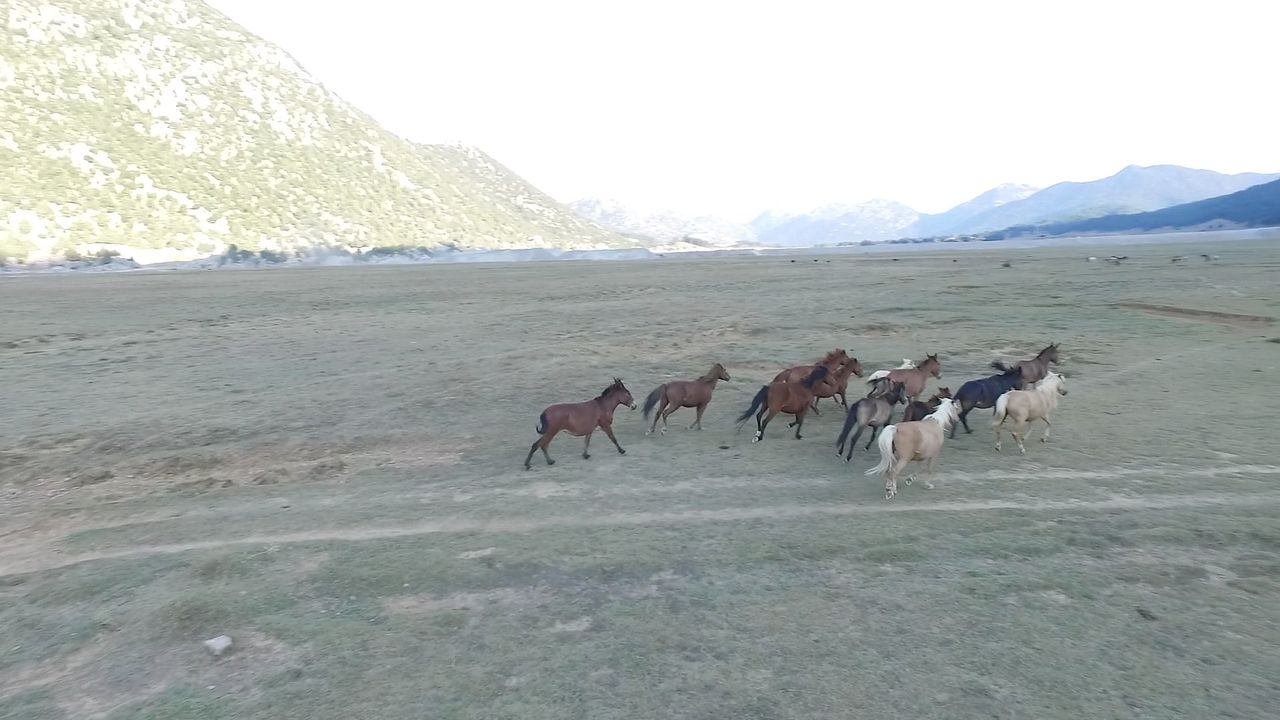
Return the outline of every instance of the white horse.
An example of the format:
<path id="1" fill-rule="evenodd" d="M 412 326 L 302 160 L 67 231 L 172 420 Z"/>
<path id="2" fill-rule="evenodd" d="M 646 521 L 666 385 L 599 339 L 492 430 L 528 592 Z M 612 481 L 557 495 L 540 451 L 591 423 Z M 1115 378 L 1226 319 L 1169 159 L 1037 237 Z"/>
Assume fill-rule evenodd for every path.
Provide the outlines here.
<path id="1" fill-rule="evenodd" d="M 868 383 L 888 376 L 891 371 L 890 369 L 875 371 L 867 380 Z M 897 369 L 913 369 L 917 367 L 915 362 L 909 359 L 903 359 L 902 364 Z"/>
<path id="2" fill-rule="evenodd" d="M 947 432 L 958 419 L 958 409 L 953 400 L 948 398 L 942 400 L 937 410 L 922 420 L 890 425 L 883 430 L 877 442 L 881 455 L 881 463 L 865 472 L 869 476 L 881 473 L 886 474 L 885 489 L 885 499 L 892 499 L 897 493 L 897 477 L 908 464 L 914 460 L 924 461 L 926 473 L 931 473 L 942 448 Z M 915 478 L 914 474 L 908 476 L 905 482 L 909 486 Z M 925 488 L 931 489 L 933 484 L 925 482 Z"/>
<path id="3" fill-rule="evenodd" d="M 993 424 L 996 437 L 996 450 L 1001 451 L 1000 431 L 1007 419 L 1014 425 L 1010 432 L 1017 442 L 1021 452 L 1025 454 L 1026 450 L 1023 441 L 1029 423 L 1037 419 L 1045 421 L 1046 428 L 1041 438 L 1042 443 L 1049 440 L 1051 424 L 1049 414 L 1057 406 L 1060 396 L 1067 396 L 1064 376 L 1050 371 L 1047 376 L 1038 382 L 1030 390 L 1012 390 L 1001 395 L 996 402 Z"/>

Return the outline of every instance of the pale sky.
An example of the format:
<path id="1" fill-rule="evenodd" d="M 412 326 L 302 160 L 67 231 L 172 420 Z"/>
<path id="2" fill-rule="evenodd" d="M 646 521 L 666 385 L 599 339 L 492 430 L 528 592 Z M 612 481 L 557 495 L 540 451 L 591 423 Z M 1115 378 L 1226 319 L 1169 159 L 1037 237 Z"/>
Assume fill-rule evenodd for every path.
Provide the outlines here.
<path id="1" fill-rule="evenodd" d="M 925 212 L 941 211 L 1004 181 L 1038 185 L 1103 177 L 1131 164 L 1171 163 L 1228 172 L 1280 172 L 1280 103 L 1276 75 L 1280 3 L 1265 0 L 1196 2 L 1118 0 L 877 2 L 515 1 L 465 0 L 322 2 L 315 0 L 209 0 L 247 29 L 283 47 L 323 83 L 400 135 L 419 142 L 462 142 L 479 147 L 562 202 L 589 195 L 614 197 L 637 206 L 717 213 L 742 221 L 766 209 L 801 210 L 827 203 L 890 197 Z"/>

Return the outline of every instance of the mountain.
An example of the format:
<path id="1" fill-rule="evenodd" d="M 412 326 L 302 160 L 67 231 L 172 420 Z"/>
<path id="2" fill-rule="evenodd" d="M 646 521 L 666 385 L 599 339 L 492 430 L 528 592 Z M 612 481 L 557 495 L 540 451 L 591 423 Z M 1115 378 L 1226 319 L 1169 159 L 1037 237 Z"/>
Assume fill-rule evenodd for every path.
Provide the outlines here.
<path id="1" fill-rule="evenodd" d="M 688 217 L 669 210 L 641 211 L 615 199 L 584 198 L 567 204 L 571 209 L 605 227 L 630 237 L 649 243 L 664 243 L 689 242 L 699 246 L 727 247 L 749 243 L 752 239 L 750 231 L 743 225 L 712 216 Z"/>
<path id="2" fill-rule="evenodd" d="M 1143 213 L 1113 215 L 1066 223 L 1055 223 L 1027 230 L 1044 234 L 1105 233 L 1190 228 L 1218 222 L 1250 227 L 1280 226 L 1280 180 L 1254 186 L 1230 194 Z"/>
<path id="3" fill-rule="evenodd" d="M 244 248 L 284 249 L 312 245 L 591 249 L 636 245 L 563 207 L 479 150 L 465 147 L 414 144 L 396 136 L 322 86 L 284 51 L 249 33 L 200 0 L 47 0 L 38 4 L 21 0 L 8 10 L 0 36 L 0 226 L 0 257 L 41 254 L 102 243 L 148 252 L 156 259 L 214 253 L 232 243 Z"/>
<path id="4" fill-rule="evenodd" d="M 919 212 L 892 200 L 876 199 L 855 205 L 829 205 L 798 215 L 781 215 L 765 213 L 753 220 L 750 226 L 760 244 L 768 246 L 789 247 L 844 243 L 875 242 L 901 237 L 920 217 Z"/>
<path id="5" fill-rule="evenodd" d="M 1223 195 L 1280 178 L 1280 174 L 1244 173 L 1233 175 L 1169 165 L 1143 167 L 1131 165 L 1111 176 L 1090 182 L 1065 182 L 1056 184 L 1020 200 L 1005 203 L 974 215 L 944 231 L 951 233 L 968 233 L 1002 229 L 1013 226 L 1063 222 L 1101 216 L 1149 211 Z"/>
<path id="6" fill-rule="evenodd" d="M 942 213 L 922 216 L 908 232 L 911 236 L 928 237 L 956 233 L 975 217 L 1001 206 L 1024 199 L 1037 192 L 1038 188 L 1029 185 L 1006 183 L 991 189 Z"/>

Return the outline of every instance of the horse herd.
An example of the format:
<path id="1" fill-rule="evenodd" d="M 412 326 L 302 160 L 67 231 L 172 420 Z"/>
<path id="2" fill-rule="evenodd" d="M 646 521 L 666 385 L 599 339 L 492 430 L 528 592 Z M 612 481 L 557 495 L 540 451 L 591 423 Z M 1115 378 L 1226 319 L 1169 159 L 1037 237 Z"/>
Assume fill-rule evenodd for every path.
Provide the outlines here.
<path id="1" fill-rule="evenodd" d="M 746 410 L 735 418 L 739 431 L 754 414 L 757 427 L 752 443 L 763 441 L 767 425 L 779 414 L 794 415 L 795 438 L 799 440 L 806 415 L 811 411 L 817 416 L 819 400 L 831 398 L 846 411 L 845 421 L 837 439 L 837 454 L 848 462 L 864 429 L 872 429 L 864 450 L 876 442 L 881 456 L 879 464 L 867 471 L 867 475 L 884 474 L 886 500 L 897 495 L 897 479 L 911 461 L 923 462 L 926 473 L 932 472 L 946 437 L 954 438 L 957 424 L 972 432 L 966 418 L 973 409 L 994 409 L 995 448 L 1001 450 L 1001 431 L 1006 425 L 1023 453 L 1028 424 L 1041 419 L 1046 426 L 1041 442 L 1049 440 L 1050 413 L 1067 393 L 1064 376 L 1049 369 L 1058 363 L 1058 345 L 1054 342 L 1032 358 L 1007 365 L 997 360 L 991 364 L 999 373 L 964 383 L 954 395 L 944 386 L 926 400 L 920 400 L 930 377 L 941 379 L 941 363 L 935 353 L 918 362 L 906 360 L 897 368 L 877 371 L 868 378 L 869 392 L 850 406 L 845 398 L 851 376 L 863 377 L 863 366 L 843 349 L 833 350 L 815 364 L 794 366 L 778 373 L 770 384 L 761 387 Z M 531 446 L 523 466 L 528 470 L 534 453 L 541 450 L 548 465 L 555 464 L 546 449 L 560 431 L 584 438 L 583 459 L 589 458 L 590 439 L 597 428 L 601 428 L 620 454 L 626 454 L 613 432 L 613 413 L 620 404 L 635 410 L 635 400 L 620 379 L 616 379 L 595 399 L 578 403 L 550 405 L 541 413 L 536 430 L 541 436 Z M 695 409 L 697 415 L 688 429 L 701 429 L 701 420 L 719 380 L 730 381 L 729 372 L 718 362 L 697 380 L 675 381 L 658 386 L 647 396 L 642 410 L 646 421 L 653 417 L 646 434 L 666 433 L 668 416 L 682 407 Z M 895 409 L 900 404 L 906 407 L 897 424 L 892 422 Z M 904 483 L 910 485 L 916 476 L 909 474 Z"/>

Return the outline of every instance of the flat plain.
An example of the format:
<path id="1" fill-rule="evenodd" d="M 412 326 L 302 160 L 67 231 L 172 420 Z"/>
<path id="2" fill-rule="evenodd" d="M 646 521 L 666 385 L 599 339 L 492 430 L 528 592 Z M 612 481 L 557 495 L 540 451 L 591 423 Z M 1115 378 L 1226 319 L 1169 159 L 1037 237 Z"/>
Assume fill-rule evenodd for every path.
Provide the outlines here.
<path id="1" fill-rule="evenodd" d="M 1280 468 L 1276 455 L 1280 354 L 1280 246 L 1270 242 L 1205 245 L 1028 249 L 608 263 L 384 267 L 0 277 L 0 716 L 7 718 L 307 718 L 1267 718 L 1280 706 Z M 1024 358 L 1058 341 L 1070 392 L 1056 412 L 1053 440 L 995 453 L 986 410 L 945 447 L 931 490 L 914 483 L 886 502 L 880 480 L 862 475 L 877 459 L 859 449 L 847 466 L 833 452 L 842 414 L 828 400 L 797 442 L 777 420 L 759 445 L 731 422 L 775 371 L 842 346 L 872 370 L 938 352 L 945 387 L 984 375 L 991 360 Z M 521 466 L 543 406 L 592 398 L 619 375 L 639 401 L 662 381 L 696 377 L 718 360 L 733 376 L 718 388 L 701 431 L 686 431 L 692 411 L 676 412 L 668 435 L 646 437 L 640 413 L 619 409 L 616 426 L 624 457 L 598 433 L 587 461 L 578 439 L 561 436 L 550 446 L 557 465 Z M 199 643 L 225 632 L 235 646 L 216 660 Z M 1129 253 L 1121 266 L 1084 258 Z"/>

